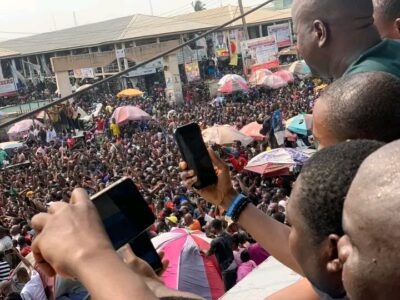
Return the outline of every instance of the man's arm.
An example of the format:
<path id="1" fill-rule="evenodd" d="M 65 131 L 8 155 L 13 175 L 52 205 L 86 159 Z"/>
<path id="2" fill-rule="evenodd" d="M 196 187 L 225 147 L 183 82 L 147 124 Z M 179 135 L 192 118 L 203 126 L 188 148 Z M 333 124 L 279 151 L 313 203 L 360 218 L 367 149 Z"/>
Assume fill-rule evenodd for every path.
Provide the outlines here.
<path id="1" fill-rule="evenodd" d="M 320 300 L 320 297 L 316 293 L 309 281 L 304 278 L 297 282 L 271 295 L 264 300 L 283 300 L 281 299 L 290 300 Z"/>

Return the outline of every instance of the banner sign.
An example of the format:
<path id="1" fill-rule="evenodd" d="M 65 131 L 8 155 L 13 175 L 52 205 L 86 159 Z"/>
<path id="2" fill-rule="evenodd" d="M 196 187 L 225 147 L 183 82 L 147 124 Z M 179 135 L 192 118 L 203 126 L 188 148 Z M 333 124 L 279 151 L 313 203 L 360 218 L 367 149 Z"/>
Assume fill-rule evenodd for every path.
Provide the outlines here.
<path id="1" fill-rule="evenodd" d="M 142 67 L 140 67 L 128 73 L 128 77 L 134 77 L 147 75 L 156 73 L 158 69 L 163 67 L 163 61 L 160 57 L 160 59 L 157 59 L 149 63 Z"/>
<path id="2" fill-rule="evenodd" d="M 13 96 L 15 96 L 17 93 L 17 89 L 13 78 L 9 78 L 9 79 L 0 80 L 0 97 Z"/>
<path id="3" fill-rule="evenodd" d="M 268 36 L 266 37 L 258 38 L 242 42 L 241 46 L 243 53 L 246 70 L 261 65 L 265 68 L 271 68 L 279 66 L 278 47 L 274 36 Z"/>
<path id="4" fill-rule="evenodd" d="M 121 59 L 126 57 L 125 53 L 125 49 L 118 49 L 114 50 L 116 51 L 116 57 L 117 59 Z"/>
<path id="5" fill-rule="evenodd" d="M 290 24 L 288 23 L 284 23 L 286 24 L 280 24 L 276 25 L 268 26 L 268 35 L 271 36 L 275 36 L 277 43 L 277 44 L 279 48 L 283 47 L 287 47 L 292 45 L 292 40 L 291 36 L 292 36 Z"/>
<path id="6" fill-rule="evenodd" d="M 93 68 L 83 68 L 81 69 L 77 69 L 73 70 L 75 79 L 76 78 L 94 78 L 94 72 Z"/>
<path id="7" fill-rule="evenodd" d="M 188 82 L 191 82 L 195 81 L 200 80 L 200 73 L 199 66 L 197 61 L 195 61 L 189 64 L 185 64 L 185 70 Z"/>
<path id="8" fill-rule="evenodd" d="M 227 41 L 227 37 L 224 31 L 218 31 L 213 34 L 213 43 L 215 51 L 216 56 L 219 57 L 229 57 L 229 50 Z"/>

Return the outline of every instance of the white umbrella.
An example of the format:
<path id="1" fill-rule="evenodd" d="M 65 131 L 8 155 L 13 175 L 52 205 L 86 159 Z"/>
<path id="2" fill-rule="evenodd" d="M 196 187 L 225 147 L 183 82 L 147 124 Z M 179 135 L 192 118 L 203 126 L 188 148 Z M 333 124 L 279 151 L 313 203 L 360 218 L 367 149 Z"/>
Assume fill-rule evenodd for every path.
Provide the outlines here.
<path id="1" fill-rule="evenodd" d="M 247 136 L 242 133 L 229 125 L 216 125 L 206 129 L 202 131 L 202 135 L 205 142 L 209 144 L 230 145 L 236 141 L 240 141 L 244 147 L 253 142 L 253 138 Z"/>

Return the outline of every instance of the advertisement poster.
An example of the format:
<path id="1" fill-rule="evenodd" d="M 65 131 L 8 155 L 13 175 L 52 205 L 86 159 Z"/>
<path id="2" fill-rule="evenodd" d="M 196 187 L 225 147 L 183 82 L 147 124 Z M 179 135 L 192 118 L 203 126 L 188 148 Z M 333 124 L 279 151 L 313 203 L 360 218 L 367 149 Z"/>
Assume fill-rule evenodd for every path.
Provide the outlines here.
<path id="1" fill-rule="evenodd" d="M 245 41 L 241 43 L 242 49 L 242 54 L 244 57 L 244 61 L 246 70 L 256 68 L 264 68 L 268 69 L 276 67 L 279 65 L 278 51 L 278 47 L 274 36 L 269 36 Z"/>
<path id="2" fill-rule="evenodd" d="M 213 35 L 213 42 L 216 56 L 219 57 L 229 57 L 229 51 L 227 37 L 225 33 L 226 32 L 220 31 L 219 32 L 215 32 Z"/>
<path id="3" fill-rule="evenodd" d="M 14 79 L 10 78 L 8 79 L 0 80 L 0 95 L 1 97 L 10 96 L 15 96 L 17 93 L 16 84 L 15 86 Z"/>
<path id="4" fill-rule="evenodd" d="M 231 30 L 229 36 L 230 55 L 230 65 L 233 66 L 237 66 L 238 64 L 238 55 L 239 51 L 238 47 L 237 32 L 239 30 Z"/>
<path id="5" fill-rule="evenodd" d="M 287 47 L 292 45 L 292 41 L 291 37 L 292 33 L 291 32 L 291 28 L 289 23 L 284 23 L 286 24 L 280 24 L 276 25 L 268 26 L 268 35 L 271 36 L 275 36 L 277 43 L 279 48 L 283 47 Z"/>
<path id="6" fill-rule="evenodd" d="M 199 66 L 197 61 L 194 61 L 194 62 L 187 64 L 185 64 L 185 70 L 188 82 L 191 82 L 195 81 L 200 80 L 200 73 Z"/>
<path id="7" fill-rule="evenodd" d="M 77 69 L 73 70 L 74 76 L 76 78 L 94 78 L 94 72 L 93 68 L 84 68 L 80 69 Z"/>

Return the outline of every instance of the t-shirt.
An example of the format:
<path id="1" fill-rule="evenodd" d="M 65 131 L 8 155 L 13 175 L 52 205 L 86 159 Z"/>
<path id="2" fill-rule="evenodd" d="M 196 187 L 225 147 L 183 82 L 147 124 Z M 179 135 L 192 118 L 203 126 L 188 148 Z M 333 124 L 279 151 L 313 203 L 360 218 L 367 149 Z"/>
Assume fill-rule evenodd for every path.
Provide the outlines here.
<path id="1" fill-rule="evenodd" d="M 388 73 L 400 78 L 400 41 L 394 40 L 383 40 L 383 41 L 367 50 L 354 62 L 349 66 L 344 75 L 349 75 L 363 72 L 380 71 Z"/>
<path id="2" fill-rule="evenodd" d="M 21 256 L 26 257 L 31 251 L 31 247 L 27 245 L 20 251 Z"/>
<path id="3" fill-rule="evenodd" d="M 6 261 L 0 261 L 0 282 L 4 280 L 7 280 L 9 277 L 11 269 L 9 265 Z"/>
<path id="4" fill-rule="evenodd" d="M 270 256 L 268 252 L 263 248 L 258 244 L 260 243 L 254 243 L 256 244 L 252 244 L 248 247 L 248 251 L 251 259 L 252 260 L 257 264 L 255 265 L 259 265 L 263 262 Z"/>
<path id="5" fill-rule="evenodd" d="M 256 264 L 254 261 L 250 260 L 246 262 L 242 262 L 238 268 L 237 273 L 237 282 L 238 282 L 244 278 L 246 276 L 254 269 L 255 269 L 257 265 Z"/>
<path id="6" fill-rule="evenodd" d="M 110 129 L 111 131 L 113 136 L 117 137 L 120 136 L 120 129 L 118 125 L 116 124 L 112 124 L 110 125 Z"/>
<path id="7" fill-rule="evenodd" d="M 47 300 L 47 299 L 43 285 L 39 274 L 35 272 L 31 278 L 31 280 L 26 283 L 23 288 L 21 292 L 21 296 L 23 300 Z"/>
<path id="8" fill-rule="evenodd" d="M 219 236 L 211 241 L 210 248 L 208 252 L 209 255 L 215 254 L 216 257 L 221 271 L 223 271 L 227 270 L 234 259 L 232 248 L 232 239 L 231 237 L 228 233 L 224 232 Z"/>
<path id="9" fill-rule="evenodd" d="M 201 225 L 199 221 L 195 219 L 194 219 L 192 224 L 188 226 L 190 230 L 201 230 Z"/>

